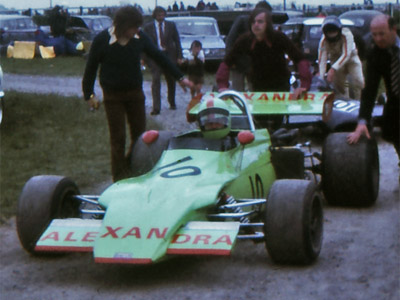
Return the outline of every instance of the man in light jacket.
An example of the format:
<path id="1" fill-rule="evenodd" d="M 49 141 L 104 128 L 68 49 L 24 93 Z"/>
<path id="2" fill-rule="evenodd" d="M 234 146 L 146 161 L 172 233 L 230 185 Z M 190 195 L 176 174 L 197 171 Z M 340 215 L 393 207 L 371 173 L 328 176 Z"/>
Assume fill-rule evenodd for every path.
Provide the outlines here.
<path id="1" fill-rule="evenodd" d="M 327 60 L 329 59 L 331 63 L 331 67 L 326 75 L 326 80 L 329 82 L 334 84 L 335 91 L 343 95 L 346 95 L 345 83 L 347 79 L 347 75 L 350 75 L 352 79 L 353 94 L 353 98 L 360 99 L 361 91 L 364 86 L 364 78 L 362 68 L 362 64 L 358 55 L 352 32 L 347 28 L 342 28 L 342 25 L 339 19 L 335 16 L 330 16 L 325 18 L 322 26 L 323 34 L 320 41 L 319 46 L 318 61 L 319 59 L 319 73 L 322 78 L 324 78 L 327 68 Z"/>

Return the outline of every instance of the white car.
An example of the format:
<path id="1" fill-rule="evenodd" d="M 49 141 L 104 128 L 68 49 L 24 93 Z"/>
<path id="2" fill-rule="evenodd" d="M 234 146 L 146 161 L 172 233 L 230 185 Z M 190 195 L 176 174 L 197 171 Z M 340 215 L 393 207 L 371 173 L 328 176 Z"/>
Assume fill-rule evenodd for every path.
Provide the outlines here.
<path id="1" fill-rule="evenodd" d="M 175 23 L 180 36 L 181 45 L 183 50 L 183 57 L 188 59 L 191 44 L 195 40 L 201 41 L 205 57 L 206 62 L 215 61 L 219 61 L 223 59 L 225 55 L 225 47 L 224 38 L 220 33 L 216 19 L 211 17 L 169 17 L 165 19 Z"/>

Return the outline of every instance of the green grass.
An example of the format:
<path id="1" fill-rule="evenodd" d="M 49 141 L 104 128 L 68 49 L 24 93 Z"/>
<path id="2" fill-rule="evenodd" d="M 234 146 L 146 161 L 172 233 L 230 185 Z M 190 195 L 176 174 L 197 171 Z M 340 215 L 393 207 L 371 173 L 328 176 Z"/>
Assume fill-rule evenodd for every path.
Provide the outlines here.
<path id="1" fill-rule="evenodd" d="M 30 75 L 59 76 L 76 76 L 80 77 L 83 76 L 86 63 L 86 59 L 82 56 L 76 57 L 71 57 L 66 56 L 62 57 L 57 57 L 53 59 L 44 59 L 40 58 L 28 59 L 1 58 L 0 62 L 3 72 L 8 73 Z M 217 66 L 218 65 L 215 64 L 207 66 L 205 80 L 205 84 L 214 84 L 214 79 Z M 151 74 L 148 67 L 146 70 L 142 72 L 144 81 L 151 81 Z"/>
<path id="2" fill-rule="evenodd" d="M 76 97 L 62 97 L 54 95 L 42 95 L 8 92 L 5 101 L 5 114 L 0 130 L 0 223 L 16 213 L 17 200 L 25 182 L 32 176 L 43 174 L 64 175 L 73 179 L 78 185 L 83 193 L 90 193 L 94 186 L 106 181 L 111 181 L 109 133 L 103 107 L 98 112 L 89 112 L 87 105 L 84 101 Z M 157 123 L 150 123 L 147 128 L 161 128 Z"/>
<path id="3" fill-rule="evenodd" d="M 53 59 L 44 59 L 40 58 L 28 59 L 1 58 L 1 64 L 3 72 L 7 73 L 20 74 L 37 75 L 60 76 L 83 76 L 84 70 L 86 64 L 86 60 L 82 57 L 57 57 Z"/>
<path id="4" fill-rule="evenodd" d="M 8 73 L 30 75 L 57 76 L 76 76 L 81 77 L 83 76 L 86 63 L 86 59 L 82 56 L 65 56 L 61 57 L 57 57 L 53 59 L 43 59 L 37 57 L 33 59 L 27 59 L 1 58 L 0 62 L 4 73 Z M 143 74 L 145 80 L 151 80 L 151 74 L 147 69 Z"/>

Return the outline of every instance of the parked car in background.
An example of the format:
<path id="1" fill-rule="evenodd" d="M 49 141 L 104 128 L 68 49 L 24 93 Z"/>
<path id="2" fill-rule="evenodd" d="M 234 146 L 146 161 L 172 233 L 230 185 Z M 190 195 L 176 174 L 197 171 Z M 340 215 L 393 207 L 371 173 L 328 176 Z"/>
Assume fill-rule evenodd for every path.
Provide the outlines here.
<path id="1" fill-rule="evenodd" d="M 371 46 L 372 38 L 370 32 L 370 24 L 373 18 L 378 15 L 383 14 L 382 12 L 375 10 L 353 10 L 341 14 L 339 17 L 341 19 L 348 19 L 353 21 L 355 26 L 356 27 L 364 42 L 367 50 Z M 365 52 L 360 53 L 359 50 L 359 54 L 361 58 L 365 58 Z"/>
<path id="2" fill-rule="evenodd" d="M 33 21 L 31 17 L 27 16 L 19 15 L 15 14 L 7 14 L 3 15 L 0 15 L 0 45 L 4 46 L 8 45 L 14 41 L 34 41 L 36 32 L 38 27 Z"/>
<path id="3" fill-rule="evenodd" d="M 82 50 L 87 52 L 90 47 L 90 43 L 97 34 L 112 25 L 112 20 L 110 17 L 102 15 L 83 15 L 76 16 L 68 16 L 65 31 L 65 35 L 55 36 L 50 25 L 41 25 L 37 33 L 36 41 L 42 45 L 55 47 L 55 51 L 56 55 L 62 55 L 66 54 L 71 55 L 79 55 L 83 53 Z M 82 48 L 77 48 L 81 43 L 82 41 Z"/>
<path id="4" fill-rule="evenodd" d="M 313 63 L 318 59 L 318 52 L 319 42 L 321 38 L 322 34 L 322 25 L 324 18 L 315 17 L 313 18 L 296 18 L 290 19 L 279 27 L 292 41 L 294 41 L 303 52 L 308 60 Z M 340 21 L 344 27 L 348 27 L 354 34 L 355 26 L 354 22 L 350 20 L 342 18 Z"/>
<path id="5" fill-rule="evenodd" d="M 191 44 L 195 40 L 201 41 L 206 62 L 219 61 L 223 59 L 225 55 L 225 45 L 224 38 L 220 33 L 216 19 L 211 17 L 192 17 L 168 17 L 167 20 L 175 23 L 180 36 L 181 44 L 183 51 L 183 57 L 187 58 L 189 54 Z"/>
<path id="6" fill-rule="evenodd" d="M 112 25 L 112 20 L 110 17 L 103 15 L 82 15 L 80 16 L 70 16 L 68 21 L 67 28 L 67 37 L 73 41 L 78 42 L 83 40 L 87 40 L 91 41 L 97 34 Z"/>
<path id="7" fill-rule="evenodd" d="M 363 36 L 369 33 L 370 31 L 370 24 L 372 20 L 375 16 L 383 14 L 382 12 L 375 10 L 352 10 L 341 14 L 339 17 L 341 19 L 349 19 L 353 21 L 356 27 L 358 27 L 363 35 Z"/>

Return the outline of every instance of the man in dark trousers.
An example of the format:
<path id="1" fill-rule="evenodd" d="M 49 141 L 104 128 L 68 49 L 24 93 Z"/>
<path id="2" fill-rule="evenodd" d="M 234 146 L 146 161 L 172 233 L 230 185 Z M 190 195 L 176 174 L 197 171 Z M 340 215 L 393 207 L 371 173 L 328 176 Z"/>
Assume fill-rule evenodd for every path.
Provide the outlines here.
<path id="1" fill-rule="evenodd" d="M 387 101 L 384 108 L 382 130 L 382 137 L 393 144 L 400 159 L 399 137 L 400 133 L 399 129 L 400 91 L 400 40 L 396 30 L 394 19 L 386 15 L 378 15 L 372 21 L 370 27 L 373 40 L 375 45 L 371 50 L 367 58 L 367 65 L 365 87 L 362 91 L 358 125 L 353 133 L 349 134 L 347 139 L 350 144 L 357 143 L 360 137 L 364 135 L 370 138 L 370 132 L 369 134 L 371 116 L 379 86 L 381 78 L 383 78 L 385 85 L 387 97 Z"/>
<path id="2" fill-rule="evenodd" d="M 231 88 L 237 91 L 245 91 L 245 77 L 247 77 L 249 71 L 250 61 L 250 57 L 243 56 L 240 60 L 236 62 L 235 66 L 232 67 L 231 72 L 232 86 Z M 230 52 L 239 36 L 250 31 L 249 15 L 241 15 L 236 18 L 226 38 L 226 53 Z M 264 8 L 271 12 L 272 12 L 272 8 L 270 4 L 266 1 L 260 1 L 256 4 L 255 8 Z M 248 86 L 247 89 L 251 91 L 251 87 L 249 81 L 247 81 Z"/>
<path id="3" fill-rule="evenodd" d="M 88 103 L 89 107 L 94 110 L 99 108 L 99 102 L 94 92 L 94 86 L 99 69 L 99 79 L 103 92 L 105 109 L 109 128 L 111 147 L 111 164 L 113 180 L 117 181 L 131 176 L 130 165 L 129 161 L 135 142 L 146 129 L 145 97 L 142 86 L 143 80 L 140 65 L 141 58 L 143 53 L 149 56 L 163 69 L 183 87 L 192 87 L 191 83 L 184 75 L 154 44 L 147 35 L 140 28 L 143 21 L 143 17 L 139 10 L 132 6 L 125 6 L 118 9 L 113 20 L 113 26 L 100 32 L 94 39 L 90 49 L 82 82 L 82 87 L 84 98 Z M 126 122 L 129 126 L 130 144 L 126 153 Z"/>
<path id="4" fill-rule="evenodd" d="M 154 43 L 164 54 L 168 56 L 170 60 L 176 64 L 182 62 L 182 51 L 179 34 L 175 25 L 173 22 L 165 21 L 166 11 L 163 7 L 157 6 L 153 12 L 153 17 L 154 21 L 148 23 L 144 26 L 143 31 L 148 34 Z M 152 115 L 156 115 L 160 114 L 161 106 L 161 74 L 163 73 L 167 82 L 168 92 L 168 101 L 171 109 L 176 110 L 175 97 L 176 83 L 174 78 L 170 74 L 164 73 L 162 69 L 149 58 L 145 56 L 145 61 L 150 68 L 152 76 L 152 88 L 153 106 Z"/>

